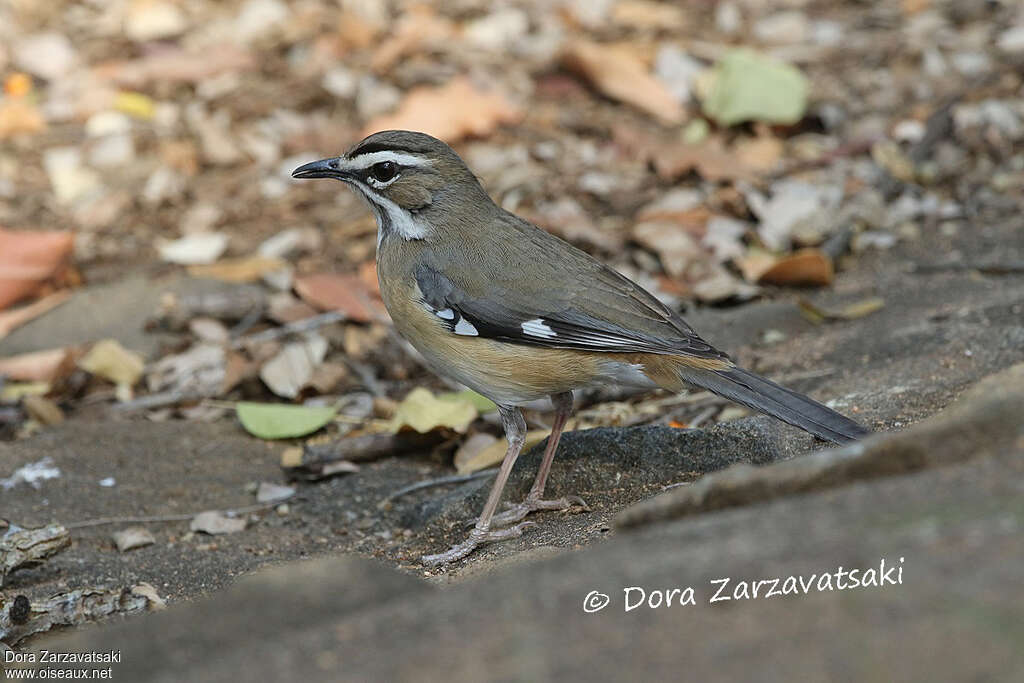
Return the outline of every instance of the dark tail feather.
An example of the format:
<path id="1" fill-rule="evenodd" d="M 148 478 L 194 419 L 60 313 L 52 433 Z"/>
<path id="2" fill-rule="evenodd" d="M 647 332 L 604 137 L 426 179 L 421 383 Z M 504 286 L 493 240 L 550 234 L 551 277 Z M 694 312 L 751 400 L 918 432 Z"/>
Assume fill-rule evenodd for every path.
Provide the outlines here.
<path id="1" fill-rule="evenodd" d="M 688 368 L 681 373 L 684 380 L 756 410 L 766 413 L 828 441 L 841 444 L 860 438 L 871 432 L 866 428 L 808 397 L 783 387 L 749 371 L 739 368 L 722 371 L 699 370 Z"/>

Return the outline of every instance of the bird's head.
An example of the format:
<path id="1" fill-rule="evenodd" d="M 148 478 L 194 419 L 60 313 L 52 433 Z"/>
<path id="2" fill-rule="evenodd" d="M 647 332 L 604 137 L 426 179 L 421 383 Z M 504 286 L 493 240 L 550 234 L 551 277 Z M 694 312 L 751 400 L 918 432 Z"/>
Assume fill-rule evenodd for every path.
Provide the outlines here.
<path id="1" fill-rule="evenodd" d="M 445 143 L 427 134 L 408 131 L 392 130 L 372 134 L 358 143 L 342 156 L 324 159 L 303 165 L 291 172 L 293 178 L 333 178 L 348 184 L 367 200 L 377 217 L 381 238 L 392 232 L 406 239 L 422 239 L 429 236 L 436 222 L 460 216 L 467 206 L 485 210 L 492 202 L 461 158 Z"/>

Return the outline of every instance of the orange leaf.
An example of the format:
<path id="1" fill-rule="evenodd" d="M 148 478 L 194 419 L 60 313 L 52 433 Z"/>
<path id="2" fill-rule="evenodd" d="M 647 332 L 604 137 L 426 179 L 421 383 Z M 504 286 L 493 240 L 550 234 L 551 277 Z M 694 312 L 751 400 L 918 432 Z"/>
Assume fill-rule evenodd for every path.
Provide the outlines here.
<path id="1" fill-rule="evenodd" d="M 824 286 L 832 283 L 834 276 L 834 268 L 831 258 L 819 249 L 813 248 L 804 248 L 789 256 L 783 257 L 759 276 L 758 282 L 780 285 L 795 285 Z"/>
<path id="2" fill-rule="evenodd" d="M 361 278 L 354 274 L 318 273 L 296 279 L 294 287 L 297 293 L 308 303 L 322 310 L 337 310 L 345 314 L 349 319 L 360 322 L 381 321 L 389 320 L 382 302 L 376 294 L 368 289 Z"/>
<path id="3" fill-rule="evenodd" d="M 66 231 L 55 232 L 11 231 L 0 229 L 0 310 L 20 300 L 36 293 L 44 283 L 59 275 L 68 266 L 73 244 L 73 234 Z"/>
<path id="4" fill-rule="evenodd" d="M 25 353 L 5 358 L 0 358 L 0 374 L 5 376 L 14 381 L 54 383 L 69 357 L 69 349 L 60 348 L 55 349 Z"/>
<path id="5" fill-rule="evenodd" d="M 468 136 L 483 137 L 494 131 L 499 125 L 518 122 L 524 113 L 511 103 L 500 92 L 481 90 L 474 86 L 468 78 L 460 76 L 439 87 L 420 86 L 411 90 L 394 113 L 377 117 L 369 122 L 363 132 L 364 136 L 381 130 L 402 129 L 424 132 L 451 143 Z"/>
<path id="6" fill-rule="evenodd" d="M 0 312 L 0 340 L 18 327 L 42 315 L 65 302 L 71 295 L 70 291 L 63 290 L 54 293 L 30 304 L 10 311 Z"/>

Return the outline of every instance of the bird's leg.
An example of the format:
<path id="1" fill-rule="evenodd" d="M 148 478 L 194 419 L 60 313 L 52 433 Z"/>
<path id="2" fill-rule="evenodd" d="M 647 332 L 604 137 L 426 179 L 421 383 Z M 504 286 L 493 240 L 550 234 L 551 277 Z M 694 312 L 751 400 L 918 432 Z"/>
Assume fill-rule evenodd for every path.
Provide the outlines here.
<path id="1" fill-rule="evenodd" d="M 483 510 L 467 540 L 442 553 L 423 556 L 420 561 L 425 565 L 434 566 L 449 563 L 468 556 L 479 544 L 521 536 L 523 530 L 534 524 L 527 521 L 508 528 L 495 531 L 490 530 L 492 519 L 513 466 L 524 445 L 526 430 L 525 421 L 518 407 L 498 407 L 505 430 L 508 446 L 505 456 Z"/>
<path id="2" fill-rule="evenodd" d="M 504 525 L 517 522 L 533 511 L 546 510 L 564 510 L 573 505 L 578 505 L 589 511 L 587 504 L 578 496 L 569 496 L 551 500 L 546 500 L 542 498 L 561 434 L 573 408 L 573 396 L 571 392 L 564 392 L 550 396 L 555 410 L 555 415 L 547 445 L 540 467 L 530 491 L 523 503 L 509 506 L 507 510 L 493 517 L 491 521 L 492 525 Z"/>

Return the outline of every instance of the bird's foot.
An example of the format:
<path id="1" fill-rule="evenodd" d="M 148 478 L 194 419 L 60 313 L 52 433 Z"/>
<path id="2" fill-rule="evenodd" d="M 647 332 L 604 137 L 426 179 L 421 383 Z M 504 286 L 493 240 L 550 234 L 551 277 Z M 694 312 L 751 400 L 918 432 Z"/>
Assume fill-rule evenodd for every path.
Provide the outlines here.
<path id="1" fill-rule="evenodd" d="M 529 496 L 522 502 L 518 504 L 506 504 L 506 509 L 492 518 L 491 522 L 492 526 L 504 526 L 521 520 L 532 512 L 544 510 L 565 510 L 575 505 L 581 507 L 583 511 L 589 512 L 590 508 L 580 496 L 570 495 L 559 499 L 545 500 L 538 497 Z"/>
<path id="2" fill-rule="evenodd" d="M 466 541 L 454 546 L 444 553 L 421 556 L 421 563 L 427 566 L 437 566 L 453 562 L 469 555 L 475 548 L 485 543 L 509 539 L 521 536 L 524 530 L 534 525 L 534 522 L 523 522 L 512 527 L 495 530 L 482 530 L 474 527 Z"/>

